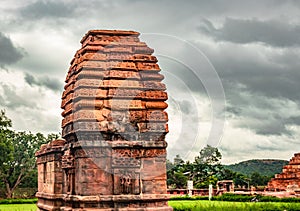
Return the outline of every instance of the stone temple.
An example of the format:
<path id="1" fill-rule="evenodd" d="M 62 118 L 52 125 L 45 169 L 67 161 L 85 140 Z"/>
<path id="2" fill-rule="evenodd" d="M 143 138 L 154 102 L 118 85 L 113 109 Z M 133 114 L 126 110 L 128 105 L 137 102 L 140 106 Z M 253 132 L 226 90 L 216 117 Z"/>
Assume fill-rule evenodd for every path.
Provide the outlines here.
<path id="1" fill-rule="evenodd" d="M 294 157 L 292 157 L 287 165 L 283 167 L 282 173 L 278 174 L 275 175 L 275 178 L 272 178 L 268 184 L 267 189 L 270 191 L 289 191 L 287 192 L 296 191 L 300 191 L 300 153 L 296 153 L 295 155 L 294 153 Z"/>
<path id="2" fill-rule="evenodd" d="M 167 95 L 166 88 L 162 81 L 164 77 L 161 73 L 156 57 L 152 55 L 153 50 L 139 40 L 139 33 L 132 31 L 106 30 L 91 30 L 81 40 L 82 47 L 76 53 L 71 63 L 66 79 L 66 83 L 62 98 L 62 134 L 63 140 L 55 140 L 48 144 L 42 145 L 40 150 L 36 153 L 38 169 L 38 201 L 37 205 L 39 210 L 67 211 L 80 210 L 90 211 L 95 210 L 111 211 L 116 210 L 154 210 L 169 211 L 167 190 L 166 181 L 166 146 L 165 136 L 168 132 L 166 105 Z"/>

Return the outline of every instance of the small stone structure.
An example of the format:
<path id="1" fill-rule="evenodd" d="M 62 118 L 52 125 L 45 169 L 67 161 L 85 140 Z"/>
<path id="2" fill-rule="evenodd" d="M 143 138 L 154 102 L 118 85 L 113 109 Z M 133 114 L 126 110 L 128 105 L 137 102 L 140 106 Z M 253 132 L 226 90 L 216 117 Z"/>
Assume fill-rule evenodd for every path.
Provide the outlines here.
<path id="1" fill-rule="evenodd" d="M 165 102 L 167 98 L 166 88 L 162 81 L 164 77 L 160 73 L 156 57 L 152 55 L 153 50 L 144 43 L 139 41 L 139 33 L 132 31 L 104 30 L 91 30 L 81 40 L 82 48 L 76 52 L 67 75 L 65 88 L 62 98 L 63 119 L 62 124 L 62 135 L 65 140 L 56 140 L 42 147 L 36 154 L 38 167 L 38 210 L 61 210 L 65 211 L 78 210 L 133 210 L 154 210 L 168 211 L 173 209 L 166 204 L 168 199 L 166 181 L 166 147 L 165 136 L 168 132 L 167 122 L 169 118 L 164 110 L 168 106 Z"/>
<path id="2" fill-rule="evenodd" d="M 292 157 L 287 165 L 283 167 L 282 173 L 278 174 L 276 174 L 274 178 L 271 179 L 267 186 L 267 190 L 270 191 L 282 191 L 295 192 L 299 192 L 300 182 L 300 153 L 296 153 L 295 155 L 294 153 L 294 157 Z"/>
<path id="3" fill-rule="evenodd" d="M 217 194 L 221 194 L 227 192 L 234 192 L 234 184 L 233 180 L 221 180 L 223 181 L 218 181 L 217 184 Z"/>

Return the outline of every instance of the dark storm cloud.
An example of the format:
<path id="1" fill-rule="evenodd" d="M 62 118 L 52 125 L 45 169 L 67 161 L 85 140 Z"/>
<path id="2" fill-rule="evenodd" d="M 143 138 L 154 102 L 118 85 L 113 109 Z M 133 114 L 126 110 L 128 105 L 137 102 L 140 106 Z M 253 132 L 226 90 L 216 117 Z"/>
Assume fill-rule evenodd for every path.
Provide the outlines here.
<path id="1" fill-rule="evenodd" d="M 208 35 L 213 37 L 216 41 L 226 41 L 243 44 L 250 43 L 256 43 L 254 42 L 262 43 L 273 46 L 280 47 L 300 46 L 300 25 L 296 25 L 291 23 L 284 22 L 277 20 L 262 21 L 257 19 L 240 19 L 226 18 L 224 23 L 222 27 L 216 28 L 213 23 L 208 20 L 203 20 L 203 24 L 199 28 L 200 31 Z"/>
<path id="2" fill-rule="evenodd" d="M 272 98 L 260 95 L 256 93 L 250 92 L 245 88 L 240 88 L 242 87 L 232 85 L 229 92 L 227 90 L 227 97 L 229 105 L 226 110 L 227 115 L 227 119 L 234 121 L 234 127 L 249 129 L 253 131 L 257 134 L 267 136 L 273 135 L 278 136 L 284 135 L 291 136 L 295 135 L 293 131 L 289 127 L 289 125 L 300 125 L 299 109 L 299 105 L 295 102 L 284 98 Z"/>
<path id="3" fill-rule="evenodd" d="M 10 38 L 6 36 L 1 32 L 0 33 L 0 66 L 2 66 L 9 65 L 15 63 L 21 59 L 22 59 L 24 55 L 24 51 L 22 49 L 15 47 Z"/>
<path id="4" fill-rule="evenodd" d="M 294 116 L 289 118 L 288 118 L 286 122 L 286 123 L 294 125 L 300 125 L 300 116 Z"/>
<path id="5" fill-rule="evenodd" d="M 68 2 L 58 1 L 51 1 L 43 0 L 41 1 L 37 1 L 22 8 L 21 8 L 20 12 L 22 16 L 28 18 L 33 19 L 53 17 L 56 18 L 62 18 L 69 17 L 75 14 L 76 9 L 75 5 L 71 2 L 67 3 Z"/>
<path id="6" fill-rule="evenodd" d="M 278 48 L 270 48 L 263 45 L 255 45 L 248 46 L 235 43 L 227 43 L 217 44 L 213 47 L 198 43 L 199 49 L 203 51 L 215 68 L 221 78 L 225 91 L 226 98 L 229 106 L 227 110 L 227 116 L 229 120 L 233 120 L 236 128 L 250 129 L 259 135 L 268 136 L 293 136 L 294 132 L 289 127 L 292 122 L 291 117 L 297 115 L 298 108 L 293 105 L 300 101 L 299 84 L 300 77 L 299 70 L 300 53 L 297 48 L 286 48 L 282 49 Z M 188 67 L 172 61 L 173 60 L 160 59 L 162 70 L 169 71 L 175 76 L 169 80 L 166 74 L 166 79 L 169 87 L 175 86 L 175 89 L 179 84 L 176 78 L 181 80 L 193 92 L 206 92 L 201 83 L 201 79 L 206 80 L 211 79 L 204 74 L 200 74 L 204 78 L 197 78 Z M 197 71 L 201 71 L 206 67 L 204 62 L 193 61 L 199 63 Z M 184 49 L 180 49 L 180 53 L 190 56 L 190 54 L 186 54 Z M 285 110 L 281 109 L 288 108 Z"/>
<path id="7" fill-rule="evenodd" d="M 257 94 L 261 94 L 267 96 L 265 97 L 286 98 L 295 101 L 300 101 L 300 93 L 296 90 L 299 90 L 299 85 L 297 81 L 299 78 L 299 76 L 295 76 L 295 78 L 289 77 L 285 74 L 270 73 L 264 72 L 263 73 L 264 69 L 257 69 L 263 71 L 260 73 L 251 75 L 248 73 L 242 74 L 235 71 L 232 74 L 225 75 L 224 73 L 222 79 L 225 90 L 227 96 L 233 98 L 238 97 L 235 95 L 231 95 L 232 91 L 231 88 L 235 89 L 240 84 L 244 84 L 248 90 L 253 92 Z M 243 69 L 250 71 L 253 69 L 250 66 Z M 235 93 L 239 95 L 241 93 Z M 236 74 L 234 77 L 234 73 L 235 72 Z M 256 66 L 254 64 L 253 68 Z"/>
<path id="8" fill-rule="evenodd" d="M 218 73 L 224 86 L 226 95 L 230 100 L 240 95 L 240 93 L 233 92 L 240 86 L 244 86 L 246 90 L 256 94 L 274 98 L 286 98 L 295 101 L 300 101 L 299 83 L 300 77 L 299 67 L 300 67 L 300 48 L 274 48 L 258 45 L 243 45 L 232 43 L 221 43 L 215 47 L 206 46 L 202 44 L 195 43 L 199 49 L 203 50 Z"/>
<path id="9" fill-rule="evenodd" d="M 256 134 L 265 135 L 265 136 L 272 135 L 278 135 L 276 136 L 285 135 L 289 135 L 289 136 L 293 135 L 293 132 L 287 128 L 284 122 L 280 118 L 274 119 L 275 118 L 271 119 L 266 119 L 258 121 L 252 121 L 254 122 L 249 121 L 245 126 L 245 128 L 250 128 L 256 132 Z"/>
<path id="10" fill-rule="evenodd" d="M 27 83 L 31 86 L 39 86 L 47 88 L 57 92 L 61 91 L 63 86 L 59 79 L 53 78 L 51 78 L 47 76 L 38 77 L 34 77 L 34 76 L 28 73 L 26 73 L 24 78 Z"/>

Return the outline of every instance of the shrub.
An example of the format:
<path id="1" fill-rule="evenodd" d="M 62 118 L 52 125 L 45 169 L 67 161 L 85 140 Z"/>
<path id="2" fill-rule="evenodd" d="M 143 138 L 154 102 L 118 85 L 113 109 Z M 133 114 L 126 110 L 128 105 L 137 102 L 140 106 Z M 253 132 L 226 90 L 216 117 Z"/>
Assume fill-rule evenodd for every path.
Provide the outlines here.
<path id="1" fill-rule="evenodd" d="M 255 196 L 246 195 L 238 194 L 226 193 L 221 196 L 217 196 L 213 197 L 213 200 L 220 201 L 225 201 L 242 202 L 250 202 Z"/>
<path id="2" fill-rule="evenodd" d="M 195 196 L 191 197 L 187 195 L 183 196 L 175 196 L 170 198 L 171 201 L 177 200 L 175 201 L 184 200 L 209 200 L 209 197 L 207 196 Z"/>
<path id="3" fill-rule="evenodd" d="M 37 199 L 35 198 L 33 199 L 6 199 L 0 200 L 0 204 L 33 204 L 37 203 Z"/>
<path id="4" fill-rule="evenodd" d="M 221 196 L 216 196 L 212 197 L 211 201 L 221 201 L 240 202 L 250 202 L 254 199 L 257 199 L 258 202 L 300 202 L 300 198 L 291 198 L 293 197 L 285 198 L 280 198 L 273 196 L 252 195 L 235 194 L 231 193 L 230 193 L 226 193 Z M 179 196 L 171 197 L 170 200 L 172 201 L 177 200 L 175 201 L 184 200 L 208 200 L 208 196 L 196 196 L 190 197 L 187 195 L 183 196 Z"/>

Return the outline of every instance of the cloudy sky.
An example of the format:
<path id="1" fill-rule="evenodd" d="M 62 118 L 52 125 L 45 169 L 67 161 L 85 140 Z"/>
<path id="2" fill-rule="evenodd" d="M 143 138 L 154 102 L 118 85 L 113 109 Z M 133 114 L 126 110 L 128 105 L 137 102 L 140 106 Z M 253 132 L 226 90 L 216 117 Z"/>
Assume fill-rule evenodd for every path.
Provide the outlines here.
<path id="1" fill-rule="evenodd" d="M 159 1 L 126 0 L 112 1 L 81 1 L 77 0 L 53 1 L 14 1 L 2 0 L 0 6 L 0 109 L 5 109 L 7 114 L 13 121 L 14 129 L 45 133 L 60 132 L 61 113 L 60 102 L 64 81 L 71 59 L 80 46 L 79 41 L 89 29 L 116 29 L 135 30 L 141 33 L 140 39 L 154 49 L 164 75 L 169 95 L 169 119 L 168 149 L 169 157 L 179 154 L 185 159 L 193 159 L 204 145 L 209 144 L 218 146 L 223 156 L 223 163 L 231 163 L 254 158 L 290 159 L 294 153 L 300 150 L 300 0 L 275 0 L 253 1 L 236 0 L 184 1 L 171 0 Z"/>

